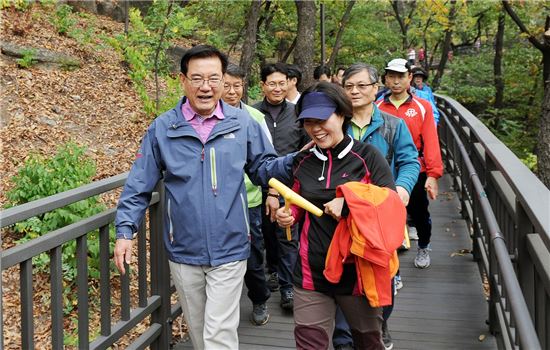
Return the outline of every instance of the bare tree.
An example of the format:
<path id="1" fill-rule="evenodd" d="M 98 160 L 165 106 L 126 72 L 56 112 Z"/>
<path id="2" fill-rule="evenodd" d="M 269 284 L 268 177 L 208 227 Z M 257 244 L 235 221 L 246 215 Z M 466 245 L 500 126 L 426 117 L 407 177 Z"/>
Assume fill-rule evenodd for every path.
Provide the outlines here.
<path id="1" fill-rule="evenodd" d="M 451 6 L 448 17 L 449 21 L 449 25 L 445 30 L 445 35 L 442 48 L 441 56 L 437 71 L 432 84 L 432 87 L 434 90 L 438 88 L 448 59 L 448 55 L 451 50 L 451 44 L 454 26 L 456 16 L 457 12 L 456 4 L 456 0 L 451 0 Z"/>
<path id="2" fill-rule="evenodd" d="M 550 15 L 546 15 L 544 32 L 542 36 L 542 40 L 540 40 L 532 34 L 512 8 L 510 4 L 507 0 L 503 0 L 502 3 L 504 8 L 508 14 L 516 24 L 522 33 L 526 34 L 528 41 L 537 49 L 542 53 L 544 97 L 541 116 L 539 122 L 539 130 L 536 154 L 537 158 L 538 176 L 545 185 L 550 189 Z"/>
<path id="3" fill-rule="evenodd" d="M 298 21 L 298 25 L 296 47 L 294 51 L 294 63 L 298 65 L 302 70 L 303 74 L 301 85 L 298 89 L 302 90 L 313 83 L 314 57 L 314 50 L 316 17 L 316 6 L 314 1 L 302 1 L 296 0 L 295 3 L 297 9 Z"/>
<path id="4" fill-rule="evenodd" d="M 495 39 L 495 53 L 493 65 L 494 69 L 495 98 L 494 107 L 499 109 L 503 107 L 504 83 L 502 69 L 503 48 L 505 25 L 505 13 L 503 8 L 499 13 L 497 31 Z"/>
<path id="5" fill-rule="evenodd" d="M 250 8 L 247 17 L 248 18 L 242 50 L 242 52 L 239 65 L 246 75 L 244 81 L 247 82 L 247 86 L 249 86 L 249 74 L 256 51 L 258 23 L 259 17 L 260 16 L 261 0 L 252 0 Z M 245 89 L 243 97 L 244 101 L 247 101 L 247 89 Z"/>
<path id="6" fill-rule="evenodd" d="M 341 41 L 344 30 L 351 16 L 351 11 L 356 2 L 355 0 L 352 0 L 347 3 L 347 6 L 341 20 L 340 19 L 338 31 L 336 35 L 335 43 L 328 62 L 327 65 L 329 67 L 334 68 L 334 67 L 339 50 L 341 46 Z"/>

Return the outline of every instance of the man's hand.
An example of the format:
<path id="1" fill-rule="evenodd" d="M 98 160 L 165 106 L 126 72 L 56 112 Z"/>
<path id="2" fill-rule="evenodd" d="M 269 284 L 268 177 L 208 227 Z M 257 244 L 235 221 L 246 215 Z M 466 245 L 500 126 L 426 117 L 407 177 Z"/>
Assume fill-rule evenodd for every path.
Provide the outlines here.
<path id="1" fill-rule="evenodd" d="M 407 190 L 404 188 L 400 186 L 396 186 L 396 190 L 400 198 L 405 206 L 407 206 L 409 202 L 410 196 Z"/>
<path id="2" fill-rule="evenodd" d="M 123 276 L 125 272 L 124 262 L 130 265 L 133 244 L 133 240 L 121 239 L 117 239 L 114 250 L 114 261 L 117 268 Z"/>
<path id="3" fill-rule="evenodd" d="M 269 196 L 267 196 L 265 206 L 266 210 L 265 214 L 269 216 L 271 222 L 275 222 L 276 218 L 276 213 L 277 209 L 279 209 L 280 205 L 279 200 L 277 197 Z"/>
<path id="4" fill-rule="evenodd" d="M 303 146 L 300 150 L 300 152 L 311 149 L 315 144 L 315 142 L 313 141 L 311 141 L 309 142 Z"/>
<path id="5" fill-rule="evenodd" d="M 428 194 L 429 198 L 433 200 L 437 198 L 438 192 L 438 181 L 436 178 L 432 177 L 427 177 L 425 184 L 425 188 Z"/>
<path id="6" fill-rule="evenodd" d="M 294 218 L 290 213 L 285 207 L 280 207 L 276 212 L 276 220 L 280 227 L 284 228 L 292 226 L 294 223 Z"/>
<path id="7" fill-rule="evenodd" d="M 329 215 L 333 217 L 336 220 L 340 220 L 341 216 L 341 214 L 344 202 L 344 198 L 342 197 L 338 197 L 324 204 L 323 205 L 325 209 L 324 212 Z"/>

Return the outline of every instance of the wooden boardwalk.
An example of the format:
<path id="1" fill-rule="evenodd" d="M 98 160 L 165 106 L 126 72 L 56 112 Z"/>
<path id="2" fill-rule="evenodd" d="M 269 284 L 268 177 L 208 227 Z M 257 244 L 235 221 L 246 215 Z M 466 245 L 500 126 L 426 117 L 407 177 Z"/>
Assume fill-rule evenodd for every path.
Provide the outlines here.
<path id="1" fill-rule="evenodd" d="M 446 175 L 440 181 L 440 194 L 437 200 L 431 202 L 430 209 L 433 221 L 431 263 L 430 268 L 424 270 L 416 269 L 413 262 L 416 252 L 416 241 L 409 251 L 400 254 L 401 270 L 404 286 L 397 295 L 395 309 L 388 323 L 395 350 L 408 349 L 438 350 L 457 349 L 471 350 L 480 349 L 497 349 L 495 338 L 489 334 L 486 322 L 488 310 L 477 265 L 472 259 L 471 254 L 462 255 L 461 250 L 471 248 L 470 240 L 465 223 L 461 218 L 459 212 L 459 203 L 455 193 L 450 191 L 450 178 Z M 249 317 L 252 307 L 244 291 L 241 301 L 241 321 L 239 329 L 240 350 L 295 349 L 292 315 L 281 310 L 279 306 L 279 294 L 274 292 L 267 304 L 271 317 L 267 325 L 258 327 L 251 324 Z M 176 345 L 175 349 L 192 349 L 190 342 Z"/>

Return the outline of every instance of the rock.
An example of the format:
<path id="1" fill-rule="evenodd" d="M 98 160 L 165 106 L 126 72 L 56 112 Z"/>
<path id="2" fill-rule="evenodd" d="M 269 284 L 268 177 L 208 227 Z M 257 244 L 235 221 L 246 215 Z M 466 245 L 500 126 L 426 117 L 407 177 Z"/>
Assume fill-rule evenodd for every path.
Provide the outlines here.
<path id="1" fill-rule="evenodd" d="M 14 57 L 19 58 L 23 57 L 31 51 L 36 62 L 53 63 L 59 64 L 66 67 L 80 67 L 81 65 L 80 61 L 75 57 L 60 53 L 49 50 L 48 49 L 23 46 L 5 42 L 0 42 L 0 50 L 2 54 Z"/>
<path id="2" fill-rule="evenodd" d="M 57 123 L 56 121 L 51 119 L 46 116 L 39 116 L 38 118 L 40 122 L 41 122 L 48 125 L 53 127 L 57 125 Z"/>
<path id="3" fill-rule="evenodd" d="M 61 109 L 57 106 L 53 106 L 51 110 L 55 113 L 58 114 L 62 113 L 61 112 Z"/>
<path id="4" fill-rule="evenodd" d="M 170 64 L 170 70 L 172 73 L 176 73 L 176 74 L 180 72 L 180 62 L 182 57 L 187 50 L 187 48 L 185 48 L 177 46 L 172 46 L 167 49 L 166 52 L 167 57 Z"/>

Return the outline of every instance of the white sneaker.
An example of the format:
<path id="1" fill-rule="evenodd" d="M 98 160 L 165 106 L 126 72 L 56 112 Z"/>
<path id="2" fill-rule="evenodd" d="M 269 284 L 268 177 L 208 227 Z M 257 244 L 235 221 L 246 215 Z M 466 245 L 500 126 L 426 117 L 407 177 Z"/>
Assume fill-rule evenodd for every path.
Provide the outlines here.
<path id="1" fill-rule="evenodd" d="M 415 267 L 422 269 L 427 268 L 429 267 L 431 262 L 430 259 L 429 252 L 431 249 L 427 247 L 428 248 L 418 248 L 417 254 L 414 260 L 414 263 Z"/>
<path id="2" fill-rule="evenodd" d="M 408 227 L 409 240 L 417 240 L 419 239 L 418 234 L 418 232 L 416 228 L 417 227 L 411 226 Z"/>
<path id="3" fill-rule="evenodd" d="M 401 289 L 403 288 L 403 284 L 402 279 L 400 275 L 396 275 L 394 278 L 394 282 L 396 291 Z"/>

